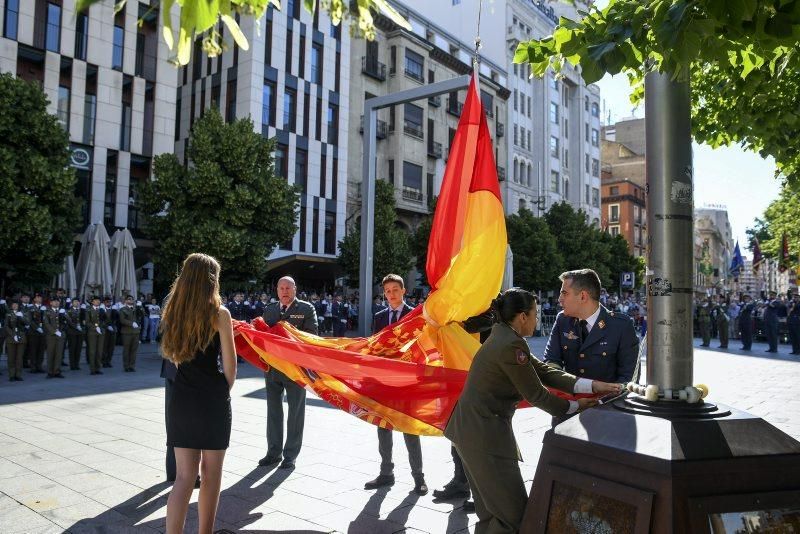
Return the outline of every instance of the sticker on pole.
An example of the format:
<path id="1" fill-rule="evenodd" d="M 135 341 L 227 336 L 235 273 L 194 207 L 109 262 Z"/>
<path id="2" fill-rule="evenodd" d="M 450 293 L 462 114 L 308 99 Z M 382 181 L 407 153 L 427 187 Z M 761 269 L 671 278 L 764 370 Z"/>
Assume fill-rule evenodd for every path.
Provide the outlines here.
<path id="1" fill-rule="evenodd" d="M 691 183 L 686 183 L 673 180 L 670 197 L 673 203 L 692 205 L 692 187 Z"/>

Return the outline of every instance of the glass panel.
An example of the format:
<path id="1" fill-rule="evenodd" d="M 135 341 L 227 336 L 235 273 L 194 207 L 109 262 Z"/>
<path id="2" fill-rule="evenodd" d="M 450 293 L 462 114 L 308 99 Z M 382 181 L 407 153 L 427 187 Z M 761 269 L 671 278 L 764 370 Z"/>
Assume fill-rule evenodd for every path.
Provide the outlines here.
<path id="1" fill-rule="evenodd" d="M 52 51 L 59 52 L 60 48 L 60 34 L 61 12 L 61 7 L 55 4 L 48 3 L 46 35 L 46 49 Z"/>
<path id="2" fill-rule="evenodd" d="M 112 57 L 112 68 L 114 69 L 121 70 L 123 65 L 124 45 L 124 28 L 120 26 L 114 26 L 114 39 Z"/>

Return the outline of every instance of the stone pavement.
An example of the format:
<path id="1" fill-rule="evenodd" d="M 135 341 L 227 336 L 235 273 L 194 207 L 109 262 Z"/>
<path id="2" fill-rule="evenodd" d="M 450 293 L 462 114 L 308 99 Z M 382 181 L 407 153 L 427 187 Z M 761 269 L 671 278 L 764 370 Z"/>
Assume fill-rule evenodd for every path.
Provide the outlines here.
<path id="1" fill-rule="evenodd" d="M 158 377 L 160 361 L 154 345 L 142 345 L 136 373 L 122 373 L 119 347 L 114 367 L 101 376 L 90 376 L 87 370 L 68 372 L 65 380 L 45 380 L 42 375 L 25 375 L 25 382 L 9 384 L 4 363 L 0 380 L 0 532 L 5 534 L 59 532 L 163 532 L 169 486 L 164 480 L 163 380 Z M 239 377 L 232 392 L 234 422 L 230 448 L 225 459 L 223 485 L 216 528 L 242 532 L 317 532 L 363 533 L 417 532 L 446 533 L 471 531 L 476 518 L 461 511 L 462 502 L 434 503 L 430 494 L 422 498 L 410 493 L 412 482 L 402 439 L 395 438 L 396 485 L 387 491 L 365 492 L 362 484 L 377 475 L 379 465 L 375 429 L 309 395 L 304 446 L 294 471 L 259 468 L 256 461 L 265 454 L 265 404 L 263 375 L 247 363 L 240 365 Z M 800 397 L 790 385 L 800 381 L 800 365 L 783 344 L 778 355 L 767 354 L 765 344 L 755 344 L 752 353 L 701 349 L 695 350 L 695 378 L 710 385 L 712 401 L 733 405 L 760 416 L 796 438 L 800 438 Z M 550 417 L 537 409 L 519 410 L 513 423 L 525 461 L 520 467 L 529 486 Z M 426 478 L 431 490 L 442 486 L 453 474 L 447 440 L 431 437 L 422 439 Z M 196 531 L 196 490 L 187 522 L 187 532 Z M 534 353 L 541 354 L 546 338 L 532 338 Z"/>

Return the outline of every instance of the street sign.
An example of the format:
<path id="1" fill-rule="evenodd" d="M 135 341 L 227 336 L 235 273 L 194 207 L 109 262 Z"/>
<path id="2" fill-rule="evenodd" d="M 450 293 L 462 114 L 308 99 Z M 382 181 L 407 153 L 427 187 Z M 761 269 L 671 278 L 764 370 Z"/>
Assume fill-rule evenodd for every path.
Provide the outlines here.
<path id="1" fill-rule="evenodd" d="M 635 276 L 634 272 L 622 272 L 621 275 L 620 287 L 623 289 L 633 289 L 635 286 Z"/>

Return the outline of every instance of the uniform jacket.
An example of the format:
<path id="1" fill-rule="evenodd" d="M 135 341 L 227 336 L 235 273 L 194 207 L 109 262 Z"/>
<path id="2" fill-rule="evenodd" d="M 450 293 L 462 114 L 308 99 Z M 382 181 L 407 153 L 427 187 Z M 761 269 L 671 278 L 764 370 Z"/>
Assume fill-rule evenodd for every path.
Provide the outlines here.
<path id="1" fill-rule="evenodd" d="M 543 356 L 545 362 L 553 364 L 578 377 L 609 382 L 626 383 L 632 380 L 638 357 L 639 342 L 631 319 L 628 315 L 611 312 L 601 305 L 599 315 L 586 340 L 581 343 L 581 338 L 579 320 L 560 312 L 557 317 Z"/>
<path id="2" fill-rule="evenodd" d="M 349 304 L 344 301 L 340 302 L 334 301 L 332 305 L 332 314 L 334 318 L 339 319 L 348 319 L 349 315 Z"/>
<path id="3" fill-rule="evenodd" d="M 748 303 L 741 306 L 739 317 L 740 325 L 745 325 L 750 326 L 749 321 L 752 321 L 753 316 L 755 309 L 755 305 L 751 302 Z"/>
<path id="4" fill-rule="evenodd" d="M 141 324 L 137 315 L 137 310 L 135 306 L 127 307 L 129 306 L 122 306 L 119 310 L 120 333 L 124 335 L 127 334 L 139 334 L 141 329 Z M 137 327 L 133 327 L 133 322 L 137 322 Z"/>
<path id="5" fill-rule="evenodd" d="M 30 327 L 29 333 L 33 335 L 44 335 L 43 326 L 43 319 L 44 311 L 42 311 L 40 305 L 30 304 L 27 310 L 29 327 Z M 40 327 L 43 332 L 37 332 Z"/>
<path id="6" fill-rule="evenodd" d="M 56 331 L 60 332 L 62 338 L 66 333 L 66 313 L 61 313 L 60 309 L 55 310 L 50 307 L 48 307 L 44 313 L 43 327 L 46 335 L 56 336 Z"/>
<path id="7" fill-rule="evenodd" d="M 286 321 L 301 330 L 316 335 L 318 334 L 318 325 L 316 311 L 311 303 L 297 299 L 295 299 L 288 307 L 285 313 L 281 313 L 281 306 L 280 302 L 270 303 L 265 309 L 263 319 L 269 326 L 273 326 L 280 321 Z"/>
<path id="8" fill-rule="evenodd" d="M 375 333 L 386 327 L 389 323 L 391 308 L 387 307 L 374 314 L 372 328 L 372 332 Z M 398 321 L 414 309 L 406 303 L 404 301 L 400 310 L 400 314 Z"/>
<path id="9" fill-rule="evenodd" d="M 16 313 L 22 313 L 21 311 L 15 312 L 9 310 L 5 317 L 4 328 L 6 336 L 6 343 L 13 344 L 25 343 L 25 322 L 24 313 L 22 317 L 16 315 Z M 17 341 L 13 340 L 16 335 Z"/>
<path id="10" fill-rule="evenodd" d="M 85 319 L 85 323 L 87 335 L 91 336 L 95 336 L 104 334 L 106 330 L 106 319 L 108 314 L 103 312 L 102 308 L 95 309 L 90 305 L 86 310 Z M 97 332 L 96 328 L 100 328 L 101 332 Z"/>
<path id="11" fill-rule="evenodd" d="M 249 304 L 245 304 L 245 301 L 239 304 L 235 300 L 231 300 L 226 306 L 229 310 L 231 314 L 232 319 L 242 321 L 246 321 L 250 320 L 250 309 Z"/>
<path id="12" fill-rule="evenodd" d="M 445 436 L 458 446 L 473 447 L 492 455 L 520 460 L 522 459 L 513 434 L 512 419 L 519 402 L 523 399 L 552 415 L 564 415 L 570 406 L 568 401 L 551 394 L 545 386 L 569 392 L 574 390 L 576 377 L 546 365 L 531 355 L 527 343 L 508 325 L 501 323 L 494 326 L 490 335 L 475 355 L 462 393 L 445 429 Z"/>
<path id="13" fill-rule="evenodd" d="M 84 327 L 83 322 L 81 319 L 81 308 L 76 309 L 71 307 L 66 311 L 66 320 L 68 333 L 73 335 L 78 334 L 82 334 L 84 331 Z M 78 326 L 81 326 L 79 331 Z"/>

